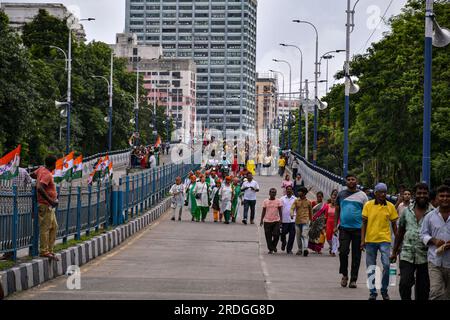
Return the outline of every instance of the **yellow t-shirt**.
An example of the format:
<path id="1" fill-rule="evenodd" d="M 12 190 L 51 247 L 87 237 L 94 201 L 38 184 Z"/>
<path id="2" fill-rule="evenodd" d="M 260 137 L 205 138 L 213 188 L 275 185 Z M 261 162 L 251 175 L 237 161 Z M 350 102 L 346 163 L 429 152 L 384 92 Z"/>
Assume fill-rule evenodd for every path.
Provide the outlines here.
<path id="1" fill-rule="evenodd" d="M 282 158 L 278 160 L 278 163 L 279 167 L 285 167 L 285 162 L 284 158 Z"/>
<path id="2" fill-rule="evenodd" d="M 366 203 L 363 208 L 362 215 L 363 219 L 367 219 L 367 225 L 365 237 L 365 243 L 372 243 L 391 242 L 391 231 L 390 226 L 391 222 L 396 221 L 399 217 L 394 205 L 388 201 L 386 205 L 375 204 L 375 200 L 371 200 Z"/>

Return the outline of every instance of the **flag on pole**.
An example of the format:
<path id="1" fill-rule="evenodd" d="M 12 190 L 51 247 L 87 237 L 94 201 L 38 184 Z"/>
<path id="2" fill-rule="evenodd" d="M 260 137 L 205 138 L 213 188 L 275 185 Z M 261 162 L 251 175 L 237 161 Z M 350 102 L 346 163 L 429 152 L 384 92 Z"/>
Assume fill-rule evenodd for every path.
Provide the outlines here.
<path id="1" fill-rule="evenodd" d="M 74 162 L 74 166 L 73 170 L 72 179 L 78 179 L 82 178 L 82 176 L 83 162 L 82 164 L 83 156 L 81 155 L 75 159 Z"/>
<path id="2" fill-rule="evenodd" d="M 9 180 L 17 176 L 19 171 L 18 169 L 20 162 L 20 158 L 21 146 L 20 144 L 17 148 L 6 155 L 2 158 L 0 158 L 0 179 Z"/>
<path id="3" fill-rule="evenodd" d="M 68 180 L 71 178 L 72 174 L 72 170 L 74 166 L 74 153 L 73 151 L 63 158 L 63 171 L 62 169 L 63 180 Z"/>
<path id="4" fill-rule="evenodd" d="M 95 181 L 98 180 L 99 177 L 101 177 L 101 166 L 103 162 L 103 158 L 101 157 L 100 157 L 96 165 L 95 165 L 94 169 L 90 174 L 88 181 L 89 184 L 91 184 Z"/>
<path id="5" fill-rule="evenodd" d="M 113 174 L 113 164 L 111 160 L 109 163 L 108 169 L 109 175 L 111 178 Z"/>
<path id="6" fill-rule="evenodd" d="M 64 158 L 61 158 L 56 161 L 55 169 L 53 173 L 54 182 L 56 183 L 60 183 L 64 179 L 63 172 L 63 162 Z"/>
<path id="7" fill-rule="evenodd" d="M 101 167 L 102 175 L 106 175 L 108 173 L 110 160 L 109 161 L 109 157 L 110 156 L 106 155 L 103 160 L 101 164 Z"/>
<path id="8" fill-rule="evenodd" d="M 159 147 L 161 144 L 161 137 L 158 135 L 157 139 L 155 143 L 155 147 Z"/>

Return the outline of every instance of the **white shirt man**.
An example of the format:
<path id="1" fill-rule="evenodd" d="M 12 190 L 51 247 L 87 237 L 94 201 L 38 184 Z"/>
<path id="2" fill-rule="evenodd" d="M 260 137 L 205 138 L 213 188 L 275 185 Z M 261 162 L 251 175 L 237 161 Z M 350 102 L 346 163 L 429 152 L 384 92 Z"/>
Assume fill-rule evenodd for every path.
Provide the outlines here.
<path id="1" fill-rule="evenodd" d="M 156 168 L 156 157 L 153 155 L 152 154 L 149 158 L 149 165 L 150 169 L 155 168 Z"/>
<path id="2" fill-rule="evenodd" d="M 245 192 L 244 193 L 244 216 L 242 222 L 245 224 L 247 224 L 248 209 L 250 208 L 251 212 L 250 220 L 251 224 L 254 224 L 255 211 L 256 201 L 256 194 L 259 190 L 259 185 L 253 178 L 251 174 L 248 174 L 247 179 L 248 177 L 248 181 L 245 181 L 242 185 L 241 191 Z"/>
<path id="3" fill-rule="evenodd" d="M 292 187 L 288 187 L 286 191 L 288 194 L 280 198 L 283 206 L 282 211 L 282 230 L 281 235 L 282 251 L 287 250 L 287 254 L 292 254 L 292 251 L 294 243 L 296 230 L 295 227 L 295 216 L 291 216 L 291 208 L 297 198 L 293 194 Z M 289 234 L 288 241 L 286 245 L 286 235 Z"/>

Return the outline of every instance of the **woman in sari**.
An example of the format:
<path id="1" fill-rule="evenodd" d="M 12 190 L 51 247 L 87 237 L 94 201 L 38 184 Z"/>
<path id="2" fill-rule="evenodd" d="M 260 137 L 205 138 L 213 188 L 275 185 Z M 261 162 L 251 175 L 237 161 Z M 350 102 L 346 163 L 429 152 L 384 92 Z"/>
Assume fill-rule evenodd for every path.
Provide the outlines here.
<path id="1" fill-rule="evenodd" d="M 238 177 L 234 177 L 232 186 L 233 194 L 232 204 L 231 211 L 231 218 L 233 223 L 235 223 L 239 212 L 240 206 L 239 206 L 242 200 L 241 188 L 240 181 Z"/>
<path id="2" fill-rule="evenodd" d="M 330 247 L 329 252 L 331 256 L 336 256 L 337 251 L 338 247 L 338 239 L 336 234 L 334 234 L 334 229 L 335 209 L 338 192 L 338 190 L 334 189 L 331 193 L 331 197 L 328 201 L 329 205 L 329 209 L 328 209 L 325 217 L 326 219 L 326 233 L 327 241 Z"/>
<path id="3" fill-rule="evenodd" d="M 198 215 L 199 207 L 197 206 L 197 202 L 195 196 L 195 192 L 194 192 L 196 184 L 197 178 L 195 175 L 190 176 L 191 182 L 188 188 L 187 196 L 188 208 L 190 209 L 192 217 L 192 221 L 196 220 L 195 219 Z"/>
<path id="4" fill-rule="evenodd" d="M 325 235 L 326 219 L 325 217 L 327 213 L 329 208 L 328 204 L 323 202 L 323 193 L 320 191 L 316 193 L 317 203 L 313 208 L 313 216 L 311 225 L 309 233 L 309 241 L 308 248 L 321 255 L 321 251 L 324 245 L 325 240 L 326 236 Z"/>

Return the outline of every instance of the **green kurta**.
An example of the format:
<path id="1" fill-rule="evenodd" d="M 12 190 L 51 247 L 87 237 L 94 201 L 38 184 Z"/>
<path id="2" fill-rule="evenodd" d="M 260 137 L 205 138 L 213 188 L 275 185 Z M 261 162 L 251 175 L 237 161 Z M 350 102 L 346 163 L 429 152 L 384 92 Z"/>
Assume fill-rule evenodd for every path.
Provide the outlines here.
<path id="1" fill-rule="evenodd" d="M 233 196 L 231 212 L 233 218 L 234 217 L 236 219 L 238 215 L 239 211 L 239 205 L 241 190 L 241 186 L 239 185 L 235 186 L 234 184 L 232 185 L 233 189 L 234 196 Z"/>
<path id="2" fill-rule="evenodd" d="M 199 216 L 200 210 L 198 206 L 197 207 L 197 203 L 194 192 L 192 191 L 195 189 L 196 183 L 193 183 L 189 188 L 189 193 L 188 191 L 189 197 L 189 205 L 191 212 L 192 216 L 198 220 L 199 220 Z"/>

